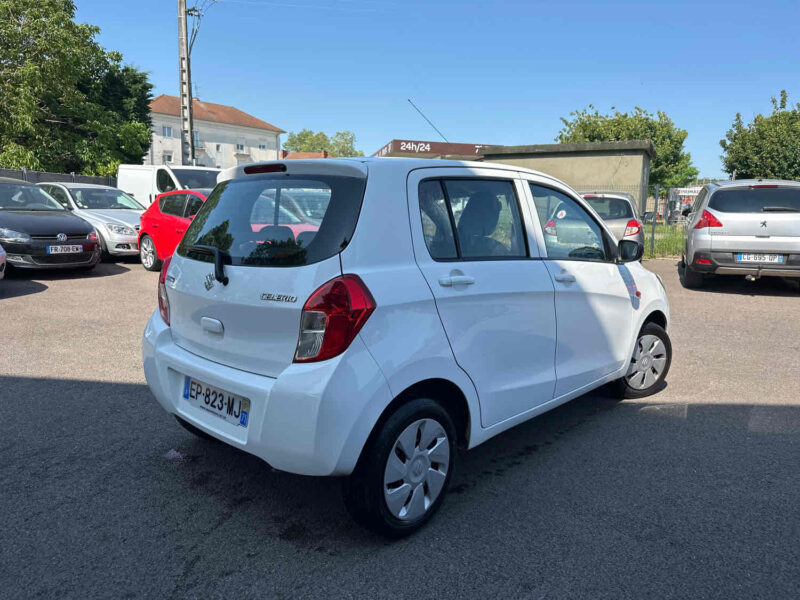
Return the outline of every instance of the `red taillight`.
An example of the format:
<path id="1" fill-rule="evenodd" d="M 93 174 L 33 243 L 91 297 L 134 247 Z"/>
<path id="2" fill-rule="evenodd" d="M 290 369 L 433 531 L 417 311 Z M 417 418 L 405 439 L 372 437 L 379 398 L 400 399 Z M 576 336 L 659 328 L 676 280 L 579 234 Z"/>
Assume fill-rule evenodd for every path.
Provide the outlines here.
<path id="1" fill-rule="evenodd" d="M 776 188 L 779 186 L 776 184 L 756 184 L 748 186 L 752 189 L 761 188 Z"/>
<path id="2" fill-rule="evenodd" d="M 715 216 L 706 210 L 701 213 L 701 218 L 694 227 L 694 229 L 700 229 L 708 227 L 722 227 L 723 225 Z"/>
<path id="3" fill-rule="evenodd" d="M 637 220 L 631 220 L 627 223 L 625 231 L 624 236 L 629 236 L 638 235 L 641 229 L 641 225 Z"/>
<path id="4" fill-rule="evenodd" d="M 97 242 L 99 240 L 98 239 L 96 231 L 92 231 L 92 232 L 88 234 L 87 239 L 93 242 Z"/>
<path id="5" fill-rule="evenodd" d="M 294 360 L 298 362 L 312 362 L 325 360 L 337 356 L 346 350 L 377 306 L 369 290 L 357 275 L 347 274 L 333 279 L 316 290 L 305 303 L 301 316 L 300 332 Z"/>
<path id="6" fill-rule="evenodd" d="M 172 256 L 171 255 L 164 259 L 158 282 L 158 304 L 161 317 L 168 326 L 170 325 L 170 308 L 166 290 L 166 279 Z"/>
<path id="7" fill-rule="evenodd" d="M 554 220 L 550 220 L 545 224 L 544 229 L 545 233 L 549 235 L 555 236 L 557 235 L 556 224 Z"/>

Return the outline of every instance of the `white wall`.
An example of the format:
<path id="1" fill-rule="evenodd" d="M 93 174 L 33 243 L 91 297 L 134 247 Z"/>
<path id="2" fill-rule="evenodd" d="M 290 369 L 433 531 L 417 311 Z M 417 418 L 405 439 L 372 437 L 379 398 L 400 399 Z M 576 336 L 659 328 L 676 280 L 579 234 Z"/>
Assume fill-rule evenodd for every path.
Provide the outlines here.
<path id="1" fill-rule="evenodd" d="M 199 136 L 202 148 L 195 148 L 195 156 L 198 165 L 225 168 L 244 163 L 265 160 L 275 160 L 279 157 L 280 144 L 279 133 L 266 130 L 237 126 L 195 119 L 194 127 Z M 180 121 L 179 117 L 157 113 L 151 113 L 153 136 L 151 147 L 144 159 L 144 164 L 164 164 L 164 154 L 172 154 L 172 164 L 180 164 L 181 156 Z M 166 138 L 162 136 L 162 126 L 170 126 L 172 130 L 172 137 Z M 244 144 L 244 153 L 236 152 L 236 144 Z M 259 145 L 264 145 L 266 149 L 259 149 Z"/>

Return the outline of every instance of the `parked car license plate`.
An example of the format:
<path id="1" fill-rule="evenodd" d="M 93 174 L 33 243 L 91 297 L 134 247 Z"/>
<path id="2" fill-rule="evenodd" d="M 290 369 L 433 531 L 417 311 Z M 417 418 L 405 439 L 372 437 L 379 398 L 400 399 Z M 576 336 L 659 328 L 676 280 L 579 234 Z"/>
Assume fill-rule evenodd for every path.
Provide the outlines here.
<path id="1" fill-rule="evenodd" d="M 183 397 L 192 404 L 223 419 L 228 423 L 247 428 L 250 409 L 250 400 L 243 397 L 199 381 L 185 375 Z"/>
<path id="2" fill-rule="evenodd" d="M 739 253 L 736 255 L 736 262 L 748 262 L 771 263 L 783 263 L 783 255 L 777 254 L 740 253 Z"/>
<path id="3" fill-rule="evenodd" d="M 47 246 L 47 253 L 49 254 L 77 253 L 83 252 L 83 245 L 61 245 L 59 246 Z"/>

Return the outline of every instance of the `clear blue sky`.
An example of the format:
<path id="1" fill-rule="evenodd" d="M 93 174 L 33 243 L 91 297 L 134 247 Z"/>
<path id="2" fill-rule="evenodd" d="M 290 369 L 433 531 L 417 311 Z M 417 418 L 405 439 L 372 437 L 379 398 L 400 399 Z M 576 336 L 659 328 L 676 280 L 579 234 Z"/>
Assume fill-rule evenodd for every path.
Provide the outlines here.
<path id="1" fill-rule="evenodd" d="M 686 145 L 703 177 L 722 174 L 719 143 L 738 111 L 747 119 L 770 110 L 769 98 L 786 88 L 793 103 L 800 101 L 800 2 L 796 0 L 749 2 L 572 2 L 413 0 L 222 0 L 208 11 L 193 52 L 193 76 L 201 99 L 235 106 L 290 132 L 306 128 L 332 133 L 346 128 L 356 133 L 357 146 L 370 155 L 392 138 L 436 140 L 437 136 L 405 100 L 410 96 L 453 142 L 512 144 L 551 143 L 560 127 L 559 117 L 591 103 L 604 112 L 614 106 L 624 111 L 637 105 L 651 111 L 663 110 L 689 134 Z M 77 0 L 77 19 L 101 27 L 100 41 L 106 48 L 122 51 L 125 60 L 150 73 L 155 93 L 178 94 L 176 1 L 172 0 L 139 0 L 133 3 L 103 0 Z"/>

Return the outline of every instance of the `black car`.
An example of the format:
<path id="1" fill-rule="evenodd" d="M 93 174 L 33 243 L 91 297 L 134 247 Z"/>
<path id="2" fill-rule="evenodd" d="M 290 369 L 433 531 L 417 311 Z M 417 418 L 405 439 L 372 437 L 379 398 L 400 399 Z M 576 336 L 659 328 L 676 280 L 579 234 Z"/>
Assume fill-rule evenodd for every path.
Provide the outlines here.
<path id="1" fill-rule="evenodd" d="M 75 268 L 92 269 L 100 259 L 97 235 L 92 225 L 71 213 L 39 187 L 20 180 L 0 178 L 0 244 L 6 251 L 8 265 L 18 268 Z"/>

